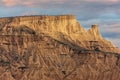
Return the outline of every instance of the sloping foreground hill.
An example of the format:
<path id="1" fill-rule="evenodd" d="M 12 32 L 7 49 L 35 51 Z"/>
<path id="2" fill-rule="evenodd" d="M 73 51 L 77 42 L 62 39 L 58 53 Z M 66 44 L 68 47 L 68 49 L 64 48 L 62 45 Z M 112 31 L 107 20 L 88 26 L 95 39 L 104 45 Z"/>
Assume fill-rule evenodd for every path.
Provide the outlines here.
<path id="1" fill-rule="evenodd" d="M 0 21 L 0 34 L 1 32 L 0 39 L 0 80 L 120 80 L 120 58 L 119 49 L 114 46 L 110 42 L 106 40 L 101 36 L 97 25 L 93 25 L 91 29 L 87 31 L 83 28 L 80 25 L 77 21 L 74 16 L 70 15 L 66 15 L 64 16 L 33 16 L 21 17 L 1 18 Z"/>

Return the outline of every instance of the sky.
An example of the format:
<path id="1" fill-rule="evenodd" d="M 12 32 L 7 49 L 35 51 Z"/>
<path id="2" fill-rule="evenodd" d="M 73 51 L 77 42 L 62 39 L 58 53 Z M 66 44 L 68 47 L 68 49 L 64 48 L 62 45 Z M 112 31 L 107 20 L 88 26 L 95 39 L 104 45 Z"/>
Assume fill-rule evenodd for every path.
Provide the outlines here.
<path id="1" fill-rule="evenodd" d="M 0 0 L 0 17 L 16 16 L 33 15 L 56 15 L 71 14 L 76 15 L 77 18 L 82 26 L 83 26 L 87 29 L 89 29 L 92 24 L 98 24 L 103 37 L 104 37 L 108 40 L 112 41 L 116 46 L 120 48 L 120 0 Z"/>

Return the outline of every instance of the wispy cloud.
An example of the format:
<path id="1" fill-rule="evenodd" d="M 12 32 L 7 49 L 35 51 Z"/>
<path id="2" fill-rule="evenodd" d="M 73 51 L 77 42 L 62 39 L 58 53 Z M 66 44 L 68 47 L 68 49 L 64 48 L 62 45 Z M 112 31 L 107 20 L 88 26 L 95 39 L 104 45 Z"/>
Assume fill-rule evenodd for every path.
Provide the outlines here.
<path id="1" fill-rule="evenodd" d="M 104 3 L 105 2 L 110 3 L 111 1 L 111 3 L 115 2 L 115 3 L 120 1 L 118 0 L 86 0 L 84 1 L 91 2 L 103 2 Z"/>
<path id="2" fill-rule="evenodd" d="M 108 40 L 112 42 L 115 46 L 120 47 L 120 38 L 105 38 Z"/>
<path id="3" fill-rule="evenodd" d="M 66 2 L 68 0 L 1 0 L 1 2 L 3 5 L 4 6 L 8 7 L 19 6 L 17 5 L 22 6 L 26 6 L 30 7 L 33 6 L 31 7 L 35 6 L 39 6 L 43 4 L 48 4 L 52 2 L 53 3 L 59 4 L 58 3 L 60 4 Z"/>
<path id="4" fill-rule="evenodd" d="M 2 0 L 2 4 L 7 7 L 14 6 L 15 6 L 21 2 L 22 1 L 16 0 Z"/>

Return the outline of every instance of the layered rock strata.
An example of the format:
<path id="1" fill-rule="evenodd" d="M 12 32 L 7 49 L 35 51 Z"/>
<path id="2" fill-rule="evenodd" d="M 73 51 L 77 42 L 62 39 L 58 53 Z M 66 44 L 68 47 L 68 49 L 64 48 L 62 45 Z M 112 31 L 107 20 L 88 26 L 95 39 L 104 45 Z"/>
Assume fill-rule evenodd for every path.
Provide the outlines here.
<path id="1" fill-rule="evenodd" d="M 0 80 L 120 80 L 120 56 L 119 49 L 115 47 L 112 43 L 104 39 L 101 35 L 98 28 L 99 28 L 98 25 L 92 25 L 92 28 L 88 30 L 85 30 L 79 23 L 73 15 L 63 15 L 59 16 L 29 16 L 19 17 L 1 18 L 0 21 Z"/>

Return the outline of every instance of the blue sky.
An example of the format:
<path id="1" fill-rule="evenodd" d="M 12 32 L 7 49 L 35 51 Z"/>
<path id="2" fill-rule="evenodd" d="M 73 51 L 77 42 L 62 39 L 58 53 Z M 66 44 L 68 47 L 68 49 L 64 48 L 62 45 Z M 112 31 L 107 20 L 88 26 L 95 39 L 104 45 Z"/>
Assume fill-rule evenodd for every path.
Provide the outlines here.
<path id="1" fill-rule="evenodd" d="M 52 15 L 69 14 L 74 14 L 83 26 L 87 29 L 93 24 L 99 24 L 100 27 L 99 27 L 102 34 L 106 39 L 110 40 L 119 47 L 120 47 L 120 0 L 0 0 L 0 17 L 14 16 L 31 15 L 43 15 L 41 14 Z"/>

